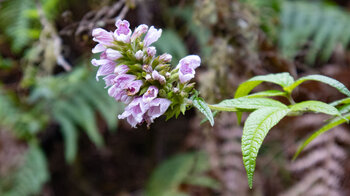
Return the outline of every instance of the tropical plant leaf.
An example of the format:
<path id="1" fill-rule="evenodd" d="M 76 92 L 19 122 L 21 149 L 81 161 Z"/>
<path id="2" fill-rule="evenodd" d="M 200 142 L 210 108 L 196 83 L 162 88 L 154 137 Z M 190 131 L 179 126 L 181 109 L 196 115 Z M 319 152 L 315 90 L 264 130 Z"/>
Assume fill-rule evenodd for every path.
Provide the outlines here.
<path id="1" fill-rule="evenodd" d="M 293 89 L 300 85 L 302 83 L 306 81 L 316 81 L 324 83 L 329 85 L 335 88 L 342 93 L 350 97 L 350 92 L 346 87 L 345 85 L 338 81 L 332 78 L 326 76 L 320 75 L 308 75 L 310 76 L 306 76 L 299 79 L 289 86 L 285 87 L 284 90 L 290 93 L 294 90 Z"/>
<path id="2" fill-rule="evenodd" d="M 256 158 L 259 150 L 265 137 L 270 129 L 274 126 L 284 117 L 285 117 L 290 110 L 288 108 L 274 107 L 264 107 L 253 112 L 249 115 L 244 125 L 242 139 L 242 148 L 243 160 L 246 171 L 247 172 L 249 187 L 252 188 L 253 180 L 253 176 L 255 168 L 256 162 Z"/>
<path id="3" fill-rule="evenodd" d="M 339 116 L 341 115 L 340 113 L 335 107 L 328 104 L 320 101 L 316 101 L 310 100 L 311 101 L 306 101 L 295 104 L 290 106 L 291 111 L 312 111 L 318 113 L 318 112 L 323 113 L 330 115 L 335 115 Z"/>
<path id="4" fill-rule="evenodd" d="M 214 110 L 235 112 L 246 110 L 253 110 L 265 107 L 270 107 L 287 108 L 287 106 L 280 102 L 273 99 L 267 98 L 252 98 L 240 97 L 242 98 L 232 99 L 228 99 L 223 101 L 218 104 L 212 105 L 210 105 L 210 108 Z"/>
<path id="5" fill-rule="evenodd" d="M 343 104 L 349 104 L 350 102 L 350 97 L 348 97 L 346 98 L 332 102 L 333 103 L 329 103 L 331 104 L 329 105 L 336 106 Z"/>
<path id="6" fill-rule="evenodd" d="M 342 117 L 338 117 L 332 120 L 327 124 L 325 125 L 321 128 L 315 132 L 309 137 L 299 146 L 297 151 L 296 152 L 293 157 L 293 160 L 295 160 L 304 148 L 316 138 L 321 135 L 328 131 L 329 130 L 337 126 L 346 122 L 348 121 L 346 120 L 350 120 L 350 114 L 348 114 Z"/>
<path id="7" fill-rule="evenodd" d="M 201 113 L 205 115 L 205 116 L 209 121 L 212 127 L 214 124 L 214 119 L 213 114 L 211 110 L 208 106 L 206 102 L 201 98 L 196 97 L 194 98 L 193 99 L 193 104 Z"/>
<path id="8" fill-rule="evenodd" d="M 238 89 L 237 89 L 234 97 L 237 98 L 242 97 L 247 95 L 257 86 L 263 82 L 269 82 L 277 84 L 284 88 L 285 87 L 292 85 L 294 83 L 294 79 L 293 78 L 289 73 L 285 72 L 284 73 L 272 74 L 256 76 L 243 83 L 239 85 Z"/>
<path id="9" fill-rule="evenodd" d="M 338 108 L 340 109 L 338 109 L 341 114 L 344 114 L 350 112 L 350 104 L 346 104 L 348 105 L 344 105 L 340 107 Z"/>
<path id="10" fill-rule="evenodd" d="M 251 98 L 256 98 L 267 97 L 282 96 L 286 96 L 286 93 L 282 91 L 276 90 L 266 90 L 268 91 L 263 91 L 251 94 L 250 94 L 244 97 Z"/>

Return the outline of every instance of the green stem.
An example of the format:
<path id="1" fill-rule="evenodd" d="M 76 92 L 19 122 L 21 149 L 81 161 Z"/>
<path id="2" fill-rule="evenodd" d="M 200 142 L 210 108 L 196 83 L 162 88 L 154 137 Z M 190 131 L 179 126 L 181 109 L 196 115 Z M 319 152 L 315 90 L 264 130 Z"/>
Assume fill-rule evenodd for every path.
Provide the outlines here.
<path id="1" fill-rule="evenodd" d="M 291 93 L 287 93 L 286 96 L 290 103 L 293 105 L 296 103 L 293 98 L 292 99 Z"/>

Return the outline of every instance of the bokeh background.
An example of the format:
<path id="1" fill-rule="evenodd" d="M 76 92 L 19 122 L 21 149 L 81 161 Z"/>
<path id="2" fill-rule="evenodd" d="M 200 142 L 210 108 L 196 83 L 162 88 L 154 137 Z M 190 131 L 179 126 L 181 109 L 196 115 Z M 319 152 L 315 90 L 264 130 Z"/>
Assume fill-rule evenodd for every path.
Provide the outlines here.
<path id="1" fill-rule="evenodd" d="M 252 76 L 271 73 L 289 72 L 296 78 L 309 74 L 322 74 L 335 78 L 350 88 L 350 2 L 345 0 L 291 1 L 283 0 L 92 0 L 0 0 L 0 195 L 13 196 L 39 195 L 50 196 L 72 195 L 111 196 L 198 196 L 216 195 L 233 196 L 273 196 L 322 195 L 327 196 L 350 195 L 350 125 L 341 126 L 330 131 L 314 141 L 295 162 L 290 160 L 299 142 L 321 126 L 327 116 L 316 114 L 308 114 L 302 117 L 288 117 L 271 130 L 259 153 L 253 189 L 249 189 L 241 158 L 240 141 L 242 127 L 237 124 L 234 114 L 224 113 L 217 116 L 214 128 L 200 123 L 203 117 L 191 110 L 184 116 L 166 121 L 161 117 L 148 129 L 144 125 L 132 130 L 127 123 L 117 120 L 117 114 L 123 111 L 123 106 L 108 96 L 103 83 L 95 80 L 96 69 L 89 63 L 92 58 L 91 50 L 94 45 L 91 36 L 92 29 L 98 27 L 114 30 L 115 17 L 127 19 L 131 24 L 131 30 L 141 23 L 163 29 L 162 37 L 155 44 L 158 54 L 166 52 L 173 55 L 172 65 L 176 66 L 179 60 L 187 54 L 199 54 L 203 60 L 196 76 L 197 87 L 207 102 L 214 103 L 232 97 L 237 86 Z M 293 95 L 296 101 L 313 99 L 329 102 L 342 98 L 342 95 L 328 86 L 314 82 L 307 82 L 299 87 L 297 92 Z M 272 88 L 277 86 L 263 86 L 259 89 Z"/>

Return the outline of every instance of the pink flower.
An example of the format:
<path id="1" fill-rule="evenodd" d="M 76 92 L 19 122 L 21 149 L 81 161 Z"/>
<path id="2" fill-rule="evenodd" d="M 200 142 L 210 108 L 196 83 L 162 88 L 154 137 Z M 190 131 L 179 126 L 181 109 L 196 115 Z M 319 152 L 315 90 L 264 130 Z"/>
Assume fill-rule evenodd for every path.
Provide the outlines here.
<path id="1" fill-rule="evenodd" d="M 148 28 L 148 26 L 144 24 L 142 24 L 138 26 L 135 30 L 131 37 L 131 41 L 133 42 L 134 41 L 139 37 L 143 35 L 143 34 L 147 32 Z"/>
<path id="2" fill-rule="evenodd" d="M 143 102 L 148 103 L 157 97 L 158 93 L 158 88 L 154 86 L 150 86 L 147 91 L 143 94 L 142 98 Z"/>
<path id="3" fill-rule="evenodd" d="M 114 72 L 114 69 L 116 65 L 116 63 L 112 61 L 105 59 L 98 60 L 94 59 L 92 59 L 91 63 L 95 66 L 100 66 L 100 67 L 97 72 L 96 77 L 97 82 L 99 80 L 98 77 L 110 74 Z"/>
<path id="4" fill-rule="evenodd" d="M 127 65 L 119 65 L 114 68 L 114 73 L 106 76 L 102 79 L 104 80 L 106 85 L 105 88 L 106 88 L 116 83 L 116 81 L 115 81 L 117 76 L 120 75 L 125 74 L 127 73 L 129 69 Z"/>
<path id="5" fill-rule="evenodd" d="M 126 88 L 127 94 L 127 95 L 131 96 L 134 95 L 139 92 L 140 89 L 143 84 L 142 80 L 136 80 L 128 84 Z"/>
<path id="6" fill-rule="evenodd" d="M 199 56 L 195 55 L 190 55 L 183 58 L 179 61 L 179 63 L 176 68 L 180 69 L 179 70 L 179 78 L 181 83 L 185 83 L 194 78 L 195 73 L 195 69 L 200 66 L 201 60 Z"/>
<path id="7" fill-rule="evenodd" d="M 116 60 L 124 56 L 119 52 L 119 51 L 108 48 L 106 51 L 106 57 L 111 60 Z"/>
<path id="8" fill-rule="evenodd" d="M 148 56 L 153 57 L 155 56 L 156 52 L 156 48 L 152 46 L 147 48 L 147 52 Z"/>
<path id="9" fill-rule="evenodd" d="M 128 21 L 126 20 L 120 20 L 120 19 L 116 21 L 115 25 L 117 28 L 116 32 L 117 32 L 118 35 L 125 34 L 123 35 L 127 35 L 131 33 L 131 31 L 129 27 L 130 25 Z"/>
<path id="10" fill-rule="evenodd" d="M 160 38 L 162 31 L 162 29 L 156 30 L 158 29 L 156 29 L 152 26 L 151 26 L 144 39 L 144 46 L 147 47 L 151 45 L 151 44 L 155 42 Z"/>
<path id="11" fill-rule="evenodd" d="M 108 32 L 105 30 L 101 28 L 96 28 L 92 31 L 93 41 L 95 41 L 103 45 L 107 45 L 107 46 L 111 45 L 114 40 L 113 38 L 113 34 L 112 32 Z"/>
<path id="12" fill-rule="evenodd" d="M 126 73 L 130 70 L 129 69 L 127 65 L 121 65 L 117 66 L 114 70 L 114 73 L 117 75 L 121 75 Z"/>
<path id="13" fill-rule="evenodd" d="M 102 79 L 104 80 L 106 85 L 105 88 L 106 88 L 114 84 L 115 83 L 114 80 L 117 76 L 116 74 L 111 74 L 106 76 Z"/>
<path id="14" fill-rule="evenodd" d="M 127 104 L 128 103 L 132 100 L 132 96 L 139 92 L 140 89 L 143 84 L 144 83 L 140 80 L 135 80 L 136 76 L 128 74 L 122 74 L 113 79 L 114 80 L 110 83 L 114 84 L 109 88 L 108 92 L 109 96 L 113 97 L 117 100 L 115 101 L 120 101 Z"/>
<path id="15" fill-rule="evenodd" d="M 160 84 L 165 84 L 166 80 L 164 76 L 160 74 L 159 73 L 158 71 L 154 70 L 152 73 L 152 77 L 155 81 L 156 80 L 160 82 Z"/>
<path id="16" fill-rule="evenodd" d="M 122 75 L 118 75 L 115 79 L 115 84 L 116 84 L 118 88 L 120 88 L 124 89 L 128 83 L 129 83 L 135 80 L 136 78 L 136 76 L 128 74 L 120 74 Z"/>
<path id="17" fill-rule="evenodd" d="M 132 127 L 136 128 L 136 125 L 141 123 L 143 120 L 143 116 L 148 109 L 149 106 L 143 103 L 142 99 L 143 98 L 140 97 L 136 98 L 126 107 L 124 112 L 120 115 L 118 115 L 119 120 L 120 119 L 125 119 L 125 117 L 127 121 Z"/>
<path id="18" fill-rule="evenodd" d="M 157 118 L 162 115 L 166 112 L 171 103 L 171 101 L 167 99 L 163 98 L 157 98 L 153 100 L 149 103 L 149 108 L 147 114 L 149 118 L 151 123 L 152 123 L 155 118 Z"/>
<path id="19" fill-rule="evenodd" d="M 163 54 L 159 57 L 159 61 L 164 62 L 162 63 L 167 63 L 171 61 L 172 60 L 172 56 L 169 54 L 165 53 Z"/>
<path id="20" fill-rule="evenodd" d="M 130 42 L 131 30 L 129 28 L 129 22 L 125 20 L 121 21 L 122 20 L 118 20 L 116 23 L 117 28 L 114 32 L 114 38 L 118 41 L 125 42 L 123 43 L 128 43 Z"/>
<path id="21" fill-rule="evenodd" d="M 103 52 L 107 49 L 106 48 L 103 44 L 98 44 L 92 49 L 92 53 L 98 53 Z"/>

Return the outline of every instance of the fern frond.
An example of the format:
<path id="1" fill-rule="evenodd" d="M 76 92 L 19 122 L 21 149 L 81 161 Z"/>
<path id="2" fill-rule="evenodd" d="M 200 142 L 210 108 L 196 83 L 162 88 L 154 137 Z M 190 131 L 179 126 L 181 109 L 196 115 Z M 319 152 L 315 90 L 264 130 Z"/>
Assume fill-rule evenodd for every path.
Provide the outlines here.
<path id="1" fill-rule="evenodd" d="M 337 127 L 332 132 L 328 132 L 320 136 L 311 142 L 307 149 L 305 149 L 304 155 L 291 164 L 290 169 L 296 174 L 300 176 L 300 178 L 297 183 L 288 190 L 280 195 L 282 196 L 316 195 L 342 195 L 341 189 L 342 181 L 344 177 L 344 166 L 343 162 L 348 156 L 344 147 L 350 144 L 350 135 L 346 129 L 342 127 Z"/>
<path id="2" fill-rule="evenodd" d="M 44 183 L 49 179 L 49 175 L 47 166 L 47 162 L 45 157 L 39 146 L 33 143 L 29 143 L 29 148 L 25 157 L 23 164 L 18 168 L 14 174 L 7 177 L 10 182 L 10 187 L 1 187 L 0 191 L 2 191 L 1 195 L 8 196 L 21 196 L 34 195 L 38 194 L 41 190 Z"/>
<path id="3" fill-rule="evenodd" d="M 103 88 L 102 83 L 96 83 L 95 78 L 91 75 L 89 70 L 81 68 L 71 72 L 52 77 L 41 78 L 37 83 L 37 86 L 30 96 L 30 100 L 34 103 L 40 103 L 44 105 L 55 121 L 61 125 L 65 146 L 66 160 L 71 163 L 74 159 L 77 153 L 78 139 L 77 130 L 83 130 L 94 144 L 100 148 L 103 144 L 103 139 L 98 130 L 97 123 L 96 112 L 100 114 L 107 123 L 109 129 L 115 130 L 118 120 L 115 116 L 122 111 L 122 106 L 109 96 L 105 89 Z"/>
<path id="4" fill-rule="evenodd" d="M 32 0 L 6 0 L 2 5 L 0 12 L 0 24 L 2 28 L 5 31 L 6 35 L 10 37 L 13 41 L 12 46 L 13 51 L 18 52 L 25 46 L 29 43 L 31 39 L 30 34 L 30 19 L 27 15 L 28 11 L 36 7 Z"/>
<path id="5" fill-rule="evenodd" d="M 347 27 L 349 26 L 350 14 L 343 10 L 337 7 L 309 2 L 293 1 L 284 1 L 281 11 L 281 28 L 279 36 L 279 47 L 282 53 L 288 58 L 293 58 L 297 56 L 299 52 L 309 44 L 306 56 L 306 62 L 310 64 L 314 64 L 318 56 L 320 57 L 320 61 L 324 62 L 328 60 L 337 45 L 340 44 L 345 48 L 348 44 L 350 40 L 350 31 Z"/>
<path id="6" fill-rule="evenodd" d="M 0 126 L 3 126 L 14 132 L 17 137 L 28 139 L 34 136 L 34 134 L 38 132 L 43 126 L 45 122 L 42 115 L 38 115 L 35 109 L 28 111 L 26 111 L 17 106 L 11 98 L 8 93 L 0 87 Z"/>

